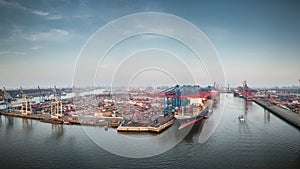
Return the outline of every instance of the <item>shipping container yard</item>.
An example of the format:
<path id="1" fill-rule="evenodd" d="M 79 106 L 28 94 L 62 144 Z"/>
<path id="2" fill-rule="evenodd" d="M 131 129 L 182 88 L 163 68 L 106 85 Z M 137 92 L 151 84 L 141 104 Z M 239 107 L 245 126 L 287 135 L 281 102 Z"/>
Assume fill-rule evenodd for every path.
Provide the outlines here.
<path id="1" fill-rule="evenodd" d="M 139 88 L 127 90 L 121 88 L 113 91 L 102 88 L 98 89 L 74 89 L 72 94 L 69 89 L 58 91 L 55 85 L 51 92 L 44 93 L 39 87 L 35 90 L 28 90 L 34 95 L 28 95 L 21 87 L 18 94 L 15 90 L 8 92 L 4 87 L 1 91 L 1 100 L 2 107 L 1 114 L 9 116 L 34 119 L 47 123 L 70 125 L 86 125 L 112 127 L 117 128 L 117 131 L 124 132 L 154 132 L 159 133 L 165 130 L 169 127 L 173 125 L 176 121 L 180 129 L 198 122 L 202 120 L 208 113 L 211 108 L 214 98 L 219 96 L 219 92 L 212 87 L 206 88 L 202 88 L 198 86 L 183 85 L 183 86 L 176 85 L 176 86 L 164 89 L 160 88 L 155 89 L 151 88 Z M 16 99 L 11 95 L 21 95 L 21 98 Z"/>

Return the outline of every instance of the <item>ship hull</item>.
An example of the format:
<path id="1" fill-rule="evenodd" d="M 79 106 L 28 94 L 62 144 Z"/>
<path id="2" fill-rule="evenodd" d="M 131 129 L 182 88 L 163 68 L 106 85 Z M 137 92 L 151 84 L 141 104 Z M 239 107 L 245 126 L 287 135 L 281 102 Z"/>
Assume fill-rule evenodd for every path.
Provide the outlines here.
<path id="1" fill-rule="evenodd" d="M 198 114 L 198 115 L 186 118 L 178 118 L 176 119 L 179 125 L 178 129 L 180 130 L 181 129 L 185 128 L 189 126 L 192 126 L 197 123 L 204 119 L 204 115 L 205 116 L 208 114 L 209 110 L 209 109 L 211 106 L 211 104 L 208 106 Z"/>

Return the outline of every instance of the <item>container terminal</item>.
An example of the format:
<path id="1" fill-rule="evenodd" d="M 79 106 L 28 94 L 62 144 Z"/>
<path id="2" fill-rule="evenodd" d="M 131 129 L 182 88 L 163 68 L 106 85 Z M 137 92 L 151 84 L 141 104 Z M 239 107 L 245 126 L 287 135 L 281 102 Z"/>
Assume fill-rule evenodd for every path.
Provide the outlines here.
<path id="1" fill-rule="evenodd" d="M 211 88 L 202 88 L 197 85 L 192 86 L 190 85 L 183 85 L 181 86 L 177 85 L 170 88 L 168 88 L 158 93 L 153 94 L 151 93 L 146 93 L 149 98 L 164 99 L 159 103 L 164 105 L 159 107 L 161 108 L 159 112 L 163 112 L 163 116 L 158 114 L 160 116 L 149 122 L 143 121 L 133 122 L 124 120 L 117 129 L 118 131 L 125 132 L 130 132 L 128 131 L 137 132 L 156 132 L 158 133 L 166 129 L 172 125 L 176 121 L 178 125 L 178 129 L 180 130 L 188 126 L 193 125 L 197 123 L 203 119 L 208 113 L 211 108 L 212 104 L 212 97 L 219 96 L 216 91 Z"/>
<path id="2" fill-rule="evenodd" d="M 233 93 L 234 97 L 239 97 L 244 99 L 247 101 L 252 101 L 263 107 L 265 109 L 289 123 L 299 129 L 300 129 L 300 104 L 299 89 L 272 89 L 254 90 L 252 89 L 248 86 L 246 81 L 243 81 L 243 86 L 240 86 L 234 89 L 233 88 Z"/>
<path id="3" fill-rule="evenodd" d="M 3 108 L 1 111 L 1 114 L 6 115 L 25 118 L 36 119 L 42 122 L 57 124 L 67 124 L 90 125 L 103 126 L 107 125 L 112 126 L 116 126 L 118 122 L 123 118 L 116 113 L 112 116 L 111 113 L 106 113 L 113 111 L 110 107 L 98 107 L 97 104 L 93 105 L 84 104 L 76 101 L 77 98 L 72 95 L 68 97 L 61 98 L 68 94 L 64 92 L 58 93 L 55 85 L 52 90 L 52 94 L 46 93 L 48 94 L 42 93 L 41 88 L 35 89 L 41 94 L 37 97 L 32 97 L 27 95 L 21 87 L 20 91 L 22 98 L 18 100 L 12 97 L 6 90 L 7 89 L 0 90 L 0 102 Z M 96 95 L 88 94 L 80 97 L 80 99 L 93 100 L 97 98 L 103 98 L 109 96 L 106 94 L 100 94 Z M 93 116 L 93 112 L 100 112 L 101 110 L 100 116 L 98 115 Z"/>
<path id="4" fill-rule="evenodd" d="M 25 91 L 21 87 L 19 91 L 21 99 L 14 99 L 8 91 L 4 88 L 0 91 L 0 103 L 5 108 L 0 112 L 3 115 L 40 120 L 42 122 L 55 124 L 105 126 L 114 127 L 120 132 L 152 132 L 159 133 L 171 126 L 177 121 L 184 126 L 191 125 L 201 120 L 208 112 L 211 106 L 212 95 L 216 95 L 216 91 L 212 88 L 202 88 L 197 85 L 193 86 L 189 85 L 176 86 L 162 90 L 144 89 L 117 90 L 113 91 L 105 91 L 98 94 L 92 92 L 85 94 L 79 93 L 80 89 L 74 89 L 74 94 L 69 97 L 62 97 L 71 93 L 67 92 L 57 92 L 56 85 L 52 90 L 51 94 L 45 94 L 39 87 L 34 91 L 38 93 L 38 100 L 34 97 L 27 95 Z"/>

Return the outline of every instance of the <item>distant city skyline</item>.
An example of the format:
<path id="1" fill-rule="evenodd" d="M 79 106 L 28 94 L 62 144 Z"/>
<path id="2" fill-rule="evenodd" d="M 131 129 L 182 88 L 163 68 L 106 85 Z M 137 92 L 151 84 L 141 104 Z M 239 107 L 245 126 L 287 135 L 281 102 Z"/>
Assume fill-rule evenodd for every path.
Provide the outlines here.
<path id="1" fill-rule="evenodd" d="M 160 0 L 152 1 L 141 0 L 133 1 L 91 1 L 81 0 L 77 1 L 59 0 L 48 1 L 44 0 L 38 1 L 23 1 L 19 0 L 13 1 L 0 0 L 0 83 L 0 87 L 12 88 L 25 87 L 50 87 L 55 85 L 59 87 L 71 87 L 76 60 L 82 48 L 90 37 L 98 30 L 111 21 L 130 14 L 146 12 L 159 12 L 174 15 L 189 21 L 200 29 L 209 39 L 219 54 L 227 83 L 232 87 L 242 85 L 242 81 L 246 80 L 250 87 L 299 86 L 300 72 L 299 64 L 300 42 L 300 1 L 291 1 L 271 0 L 263 1 L 164 1 Z M 141 38 L 154 47 L 160 46 L 170 50 L 174 48 L 175 53 L 180 55 L 182 51 L 179 45 L 169 39 L 158 37 L 158 39 L 149 36 Z M 116 52 L 112 53 L 116 56 L 123 54 L 125 48 L 129 54 L 135 49 L 121 44 Z M 141 47 L 146 44 L 136 43 L 141 39 L 137 38 L 127 42 Z M 106 86 L 110 83 L 100 81 L 96 86 Z M 166 59 L 170 54 L 159 51 Z M 145 74 L 157 81 L 153 74 Z M 184 75 L 177 74 L 184 79 Z M 143 57 L 148 57 L 146 52 Z M 175 64 L 175 61 L 167 64 Z"/>

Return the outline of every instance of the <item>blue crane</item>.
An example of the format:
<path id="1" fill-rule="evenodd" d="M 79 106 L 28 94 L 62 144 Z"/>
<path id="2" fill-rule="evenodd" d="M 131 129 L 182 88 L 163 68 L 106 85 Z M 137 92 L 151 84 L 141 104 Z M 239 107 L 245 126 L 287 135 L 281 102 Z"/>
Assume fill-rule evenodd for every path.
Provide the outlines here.
<path id="1" fill-rule="evenodd" d="M 189 100 L 183 97 L 190 95 L 188 96 L 193 96 L 198 97 L 202 93 L 203 96 L 203 92 L 205 93 L 209 92 L 209 89 L 204 89 L 202 88 L 198 85 L 185 85 L 179 86 L 181 85 L 176 85 L 172 87 L 162 91 L 161 93 L 164 93 L 164 116 L 166 116 L 170 113 L 174 113 L 176 110 L 176 108 L 180 108 L 181 106 L 186 104 L 189 103 Z"/>
<path id="2" fill-rule="evenodd" d="M 174 112 L 176 107 L 178 107 L 179 108 L 181 104 L 180 102 L 179 95 L 181 94 L 180 92 L 180 88 L 182 88 L 178 85 L 174 85 L 176 86 L 167 89 L 161 92 L 164 93 L 164 116 L 167 116 L 170 112 Z"/>

